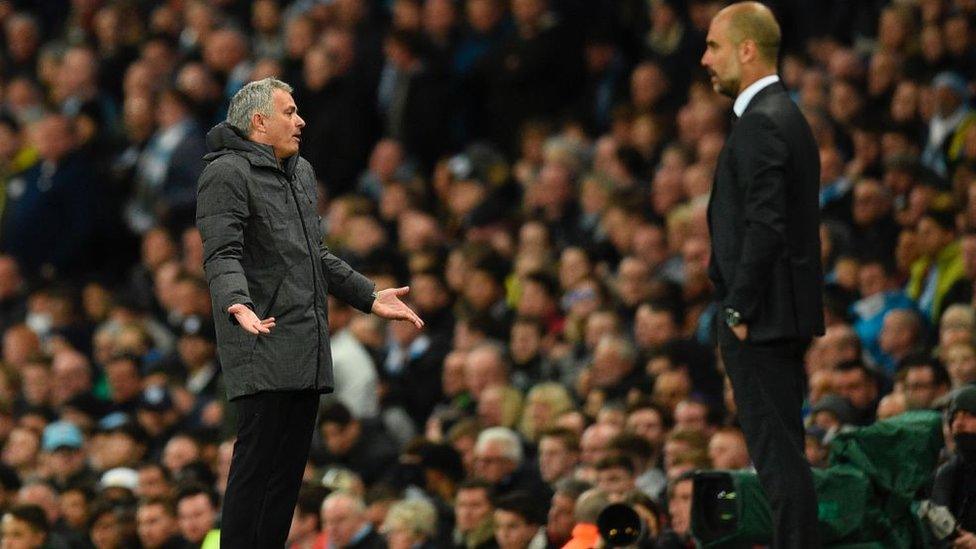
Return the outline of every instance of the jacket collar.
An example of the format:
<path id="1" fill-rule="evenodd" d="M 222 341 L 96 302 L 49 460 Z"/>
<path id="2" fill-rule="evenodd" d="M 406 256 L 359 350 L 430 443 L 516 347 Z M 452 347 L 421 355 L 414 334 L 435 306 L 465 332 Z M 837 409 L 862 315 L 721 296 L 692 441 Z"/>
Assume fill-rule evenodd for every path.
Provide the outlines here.
<path id="1" fill-rule="evenodd" d="M 253 167 L 264 167 L 280 171 L 290 177 L 294 174 L 299 155 L 295 154 L 279 163 L 271 146 L 255 142 L 247 138 L 242 132 L 225 121 L 218 124 L 208 132 L 206 139 L 209 152 L 203 159 L 210 161 L 226 154 L 237 154 L 245 158 Z"/>
<path id="2" fill-rule="evenodd" d="M 782 90 L 782 85 L 778 76 L 774 74 L 760 79 L 749 86 L 738 95 L 733 106 L 733 112 L 740 118 L 752 106 L 756 104 L 767 95 L 775 91 Z"/>

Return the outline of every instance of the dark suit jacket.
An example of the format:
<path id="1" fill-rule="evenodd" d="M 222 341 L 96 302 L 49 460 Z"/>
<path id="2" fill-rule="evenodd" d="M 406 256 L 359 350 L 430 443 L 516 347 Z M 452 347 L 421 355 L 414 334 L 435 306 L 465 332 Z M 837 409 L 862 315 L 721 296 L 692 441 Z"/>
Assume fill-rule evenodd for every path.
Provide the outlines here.
<path id="1" fill-rule="evenodd" d="M 708 219 L 712 240 L 712 255 L 709 272 L 723 311 L 727 306 L 739 311 L 749 327 L 749 341 L 760 342 L 792 338 L 806 338 L 823 333 L 823 277 L 820 259 L 819 221 L 819 158 L 818 149 L 806 120 L 779 82 L 758 91 L 733 127 L 719 158 L 708 211 Z"/>

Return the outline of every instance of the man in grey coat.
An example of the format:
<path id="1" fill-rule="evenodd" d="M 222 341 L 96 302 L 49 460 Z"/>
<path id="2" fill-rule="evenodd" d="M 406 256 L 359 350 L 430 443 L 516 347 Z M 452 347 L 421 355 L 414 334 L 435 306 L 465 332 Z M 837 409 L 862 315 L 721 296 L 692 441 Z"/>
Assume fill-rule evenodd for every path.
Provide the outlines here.
<path id="1" fill-rule="evenodd" d="M 212 296 L 218 350 L 229 400 L 236 406 L 238 429 L 222 513 L 221 545 L 230 548 L 284 546 L 309 450 L 320 394 L 334 390 L 327 325 L 327 294 L 331 294 L 362 311 L 423 326 L 422 320 L 399 299 L 409 288 L 397 288 L 374 292 L 374 284 L 325 248 L 316 209 L 316 182 L 310 163 L 298 155 L 303 124 L 287 84 L 271 77 L 246 85 L 232 98 L 227 119 L 207 133 L 208 163 L 199 180 L 196 219 L 204 243 L 205 269 Z"/>

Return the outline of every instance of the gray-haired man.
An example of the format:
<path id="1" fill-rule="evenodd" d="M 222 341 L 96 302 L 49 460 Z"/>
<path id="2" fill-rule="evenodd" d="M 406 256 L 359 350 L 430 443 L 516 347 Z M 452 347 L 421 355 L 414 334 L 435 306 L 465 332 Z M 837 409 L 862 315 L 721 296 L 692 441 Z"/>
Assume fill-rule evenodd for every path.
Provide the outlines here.
<path id="1" fill-rule="evenodd" d="M 206 275 L 210 286 L 218 346 L 228 398 L 237 406 L 238 432 L 223 506 L 221 544 L 226 547 L 281 547 L 285 542 L 307 458 L 320 393 L 333 391 L 326 299 L 328 292 L 363 311 L 386 318 L 408 320 L 421 328 L 424 322 L 398 298 L 409 290 L 405 287 L 374 292 L 374 284 L 325 248 L 316 209 L 316 182 L 310 163 L 297 155 L 304 122 L 298 114 L 289 85 L 270 77 L 247 85 L 232 98 L 227 119 L 208 132 L 208 164 L 199 180 L 196 219 L 204 242 Z"/>

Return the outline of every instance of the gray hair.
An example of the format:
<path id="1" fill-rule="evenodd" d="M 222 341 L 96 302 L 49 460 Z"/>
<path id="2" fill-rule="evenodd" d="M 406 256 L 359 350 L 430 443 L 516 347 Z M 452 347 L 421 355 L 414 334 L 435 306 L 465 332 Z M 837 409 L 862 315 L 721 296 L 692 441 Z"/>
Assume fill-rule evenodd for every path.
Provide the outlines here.
<path id="1" fill-rule="evenodd" d="M 321 508 L 323 510 L 330 506 L 338 504 L 348 505 L 356 516 L 362 516 L 366 510 L 366 506 L 364 500 L 357 495 L 340 490 L 332 493 L 323 500 Z"/>
<path id="2" fill-rule="evenodd" d="M 381 530 L 386 531 L 399 527 L 407 528 L 411 533 L 430 539 L 437 534 L 437 512 L 433 505 L 424 499 L 410 499 L 396 502 L 390 508 L 387 514 Z"/>
<path id="3" fill-rule="evenodd" d="M 226 120 L 233 127 L 245 134 L 250 134 L 252 124 L 251 120 L 254 113 L 259 113 L 266 116 L 271 116 L 273 109 L 273 90 L 279 89 L 291 94 L 293 89 L 290 85 L 274 77 L 268 77 L 247 84 L 238 91 L 231 99 Z"/>
<path id="4" fill-rule="evenodd" d="M 512 460 L 517 466 L 522 464 L 523 458 L 523 451 L 521 442 L 515 431 L 505 427 L 494 427 L 483 430 L 478 436 L 474 451 L 476 455 L 481 453 L 487 445 L 493 442 L 498 442 L 502 444 L 505 457 Z"/>

